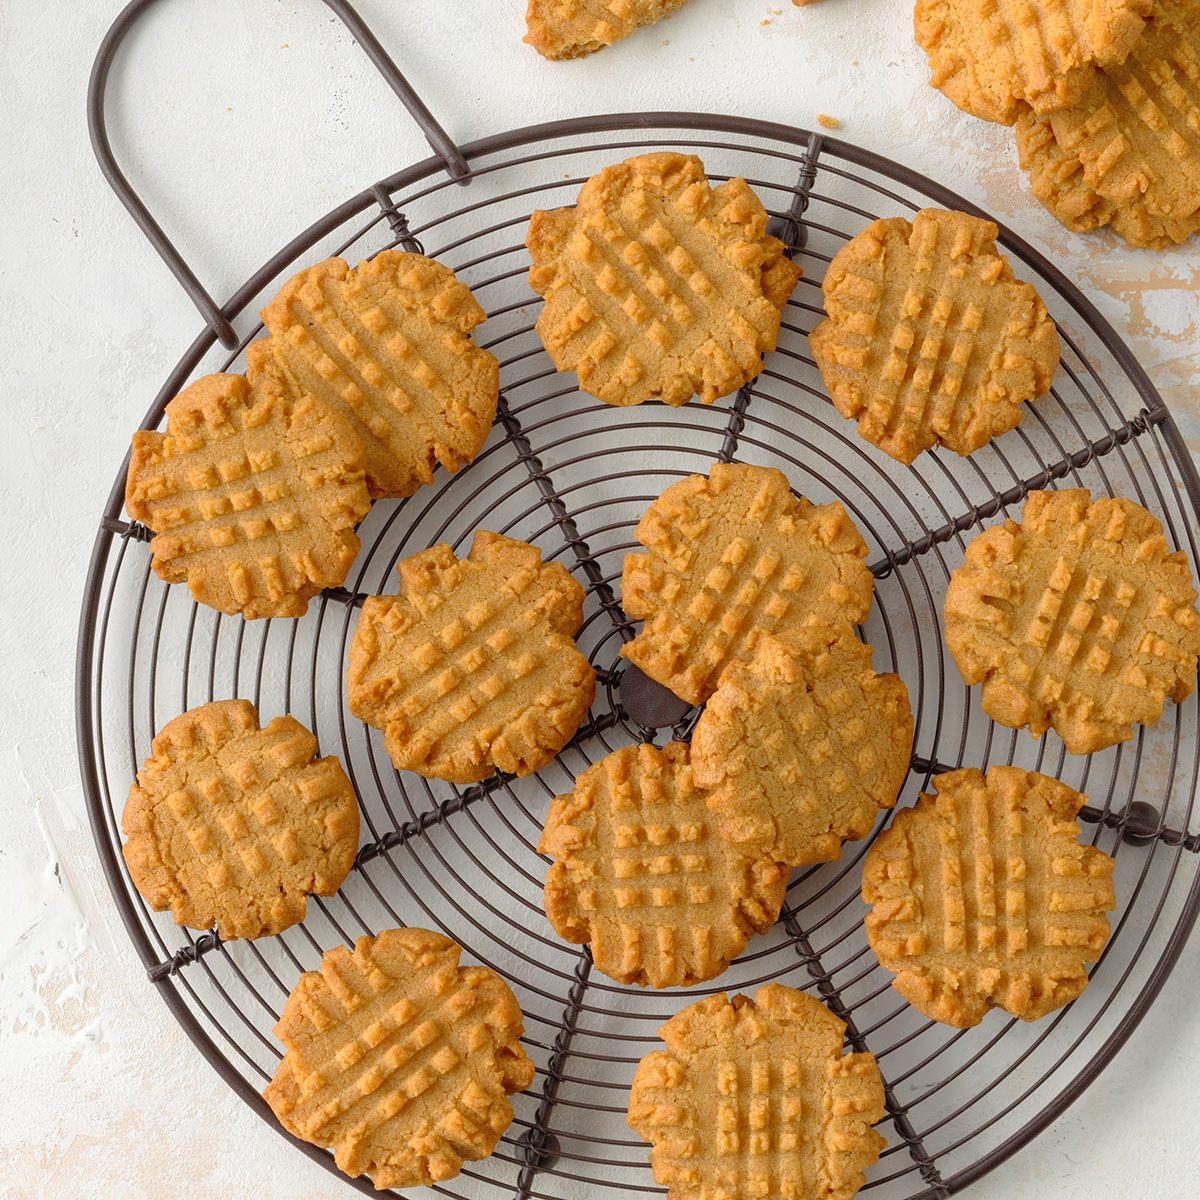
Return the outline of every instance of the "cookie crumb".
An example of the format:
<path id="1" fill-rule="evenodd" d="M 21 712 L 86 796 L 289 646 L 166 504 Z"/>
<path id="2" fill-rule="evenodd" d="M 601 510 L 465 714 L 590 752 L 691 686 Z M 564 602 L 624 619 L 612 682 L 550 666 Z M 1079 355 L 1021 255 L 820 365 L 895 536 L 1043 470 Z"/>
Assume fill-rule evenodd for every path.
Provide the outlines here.
<path id="1" fill-rule="evenodd" d="M 833 130 L 841 127 L 841 121 L 836 117 L 823 113 L 817 113 L 817 122 L 823 128 Z"/>

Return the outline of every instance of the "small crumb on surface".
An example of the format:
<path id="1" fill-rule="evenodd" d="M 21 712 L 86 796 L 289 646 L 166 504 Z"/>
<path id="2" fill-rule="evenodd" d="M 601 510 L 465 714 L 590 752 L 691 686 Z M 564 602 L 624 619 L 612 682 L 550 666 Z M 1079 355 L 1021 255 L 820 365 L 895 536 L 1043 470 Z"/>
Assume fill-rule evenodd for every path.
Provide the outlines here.
<path id="1" fill-rule="evenodd" d="M 817 122 L 822 128 L 829 129 L 837 129 L 841 127 L 841 121 L 836 117 L 823 113 L 817 113 Z"/>
<path id="2" fill-rule="evenodd" d="M 815 2 L 815 0 L 793 0 L 793 4 L 796 6 L 806 6 L 810 4 Z"/>

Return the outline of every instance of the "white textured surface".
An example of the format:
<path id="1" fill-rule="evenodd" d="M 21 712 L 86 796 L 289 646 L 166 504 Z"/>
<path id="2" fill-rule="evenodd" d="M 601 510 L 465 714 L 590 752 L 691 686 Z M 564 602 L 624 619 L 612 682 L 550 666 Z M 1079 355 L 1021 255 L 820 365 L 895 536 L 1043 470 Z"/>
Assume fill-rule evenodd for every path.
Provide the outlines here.
<path id="1" fill-rule="evenodd" d="M 76 607 L 97 518 L 133 425 L 199 324 L 193 310 L 102 183 L 86 143 L 83 103 L 88 66 L 117 1 L 0 0 L 0 332 L 5 350 L 0 389 L 5 416 L 0 463 L 7 570 L 0 574 L 0 872 L 6 913 L 0 923 L 0 1197 L 259 1195 L 263 1200 L 321 1200 L 348 1192 L 276 1137 L 217 1081 L 143 980 L 100 875 L 83 811 L 74 753 L 71 706 Z M 910 33 L 909 0 L 827 0 L 796 10 L 780 0 L 695 0 L 669 23 L 581 64 L 546 64 L 520 42 L 522 0 L 361 0 L 360 8 L 454 137 L 465 139 L 532 121 L 601 110 L 676 108 L 731 112 L 810 126 L 821 111 L 842 119 L 841 135 L 935 176 L 1005 218 L 1076 278 L 1133 345 L 1193 438 L 1200 430 L 1193 390 L 1200 379 L 1200 247 L 1153 258 L 1065 233 L 1024 193 L 1007 131 L 963 118 L 929 87 Z M 317 0 L 164 0 L 124 53 L 112 83 L 111 123 L 118 155 L 205 280 L 222 296 L 289 235 L 350 193 L 426 152 L 404 113 Z M 1194 1196 L 1200 1160 L 1194 1106 L 1200 1039 L 1194 1003 L 1200 967 L 1190 951 L 1146 1022 L 1092 1090 L 1031 1147 L 969 1191 L 978 1200 L 1027 1195 L 1116 1200 Z"/>

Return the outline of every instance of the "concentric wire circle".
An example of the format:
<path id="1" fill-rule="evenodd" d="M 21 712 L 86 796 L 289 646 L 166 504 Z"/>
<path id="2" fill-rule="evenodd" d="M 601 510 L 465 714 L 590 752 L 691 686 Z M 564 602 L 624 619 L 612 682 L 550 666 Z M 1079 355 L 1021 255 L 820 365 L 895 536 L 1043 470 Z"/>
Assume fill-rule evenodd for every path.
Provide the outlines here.
<path id="1" fill-rule="evenodd" d="M 246 316 L 295 269 L 333 251 L 360 257 L 415 241 L 460 273 L 490 314 L 480 339 L 501 359 L 502 413 L 477 461 L 403 501 L 378 503 L 361 528 L 362 550 L 345 587 L 322 595 L 302 620 L 243 623 L 200 608 L 151 574 L 144 530 L 121 519 L 122 467 L 102 517 L 88 576 L 77 651 L 79 744 L 86 797 L 100 855 L 124 922 L 153 983 L 195 1044 L 238 1094 L 273 1122 L 259 1095 L 282 1053 L 270 1030 L 298 973 L 315 966 L 325 948 L 398 923 L 439 928 L 512 983 L 526 1016 L 526 1045 L 539 1070 L 495 1156 L 432 1191 L 451 1197 L 580 1197 L 612 1192 L 656 1193 L 644 1147 L 623 1124 L 628 1081 L 663 1020 L 699 996 L 779 980 L 816 993 L 848 1022 L 847 1042 L 875 1053 L 888 1086 L 887 1147 L 865 1191 L 896 1200 L 954 1194 L 1036 1135 L 1087 1086 L 1140 1020 L 1173 965 L 1200 907 L 1200 874 L 1192 807 L 1200 765 L 1194 698 L 1125 745 L 1085 758 L 1070 756 L 1052 734 L 1039 741 L 991 724 L 945 654 L 939 618 L 947 581 L 971 535 L 1016 509 L 1031 487 L 1081 486 L 1138 500 L 1162 519 L 1169 541 L 1196 559 L 1200 483 L 1169 413 L 1132 356 L 1087 300 L 1044 259 L 1007 229 L 1000 238 L 1018 276 L 1036 284 L 1063 335 L 1064 359 L 1052 394 L 1032 405 L 1022 425 L 966 460 L 930 451 L 906 469 L 861 441 L 827 401 L 805 337 L 821 314 L 820 277 L 836 249 L 877 215 L 909 215 L 927 203 L 978 211 L 931 181 L 850 145 L 782 126 L 690 113 L 592 118 L 525 129 L 465 146 L 472 186 L 454 187 L 429 159 L 354 197 L 278 252 L 225 308 L 255 337 Z M 545 863 L 535 848 L 548 801 L 605 753 L 650 734 L 622 707 L 620 643 L 631 631 L 618 603 L 621 563 L 643 509 L 668 485 L 725 457 L 782 468 L 799 494 L 843 503 L 869 543 L 877 597 L 864 631 L 879 670 L 898 670 L 910 690 L 917 730 L 913 768 L 899 804 L 910 805 L 936 769 L 1011 763 L 1048 772 L 1089 794 L 1087 837 L 1117 858 L 1114 933 L 1083 998 L 1030 1027 L 993 1012 L 978 1028 L 960 1032 L 925 1020 L 896 996 L 865 942 L 858 888 L 863 856 L 889 816 L 836 862 L 795 873 L 782 920 L 719 979 L 695 989 L 654 992 L 621 986 L 593 971 L 587 954 L 554 936 L 540 905 Z M 761 196 L 806 272 L 785 314 L 781 342 L 752 388 L 710 407 L 610 409 L 552 370 L 532 328 L 539 303 L 526 284 L 525 228 L 532 210 L 568 204 L 595 169 L 634 153 L 669 148 L 700 154 L 714 180 L 743 174 Z M 586 727 L 555 763 L 534 777 L 457 788 L 394 772 L 378 737 L 347 712 L 343 670 L 361 596 L 393 590 L 397 560 L 443 540 L 462 553 L 480 527 L 527 539 L 572 571 L 588 591 L 581 646 L 601 675 L 596 704 Z M 120 862 L 119 809 L 155 730 L 188 706 L 233 695 L 252 699 L 265 717 L 292 711 L 345 763 L 361 799 L 364 844 L 355 870 L 338 896 L 311 902 L 308 921 L 275 938 L 227 944 L 180 930 L 145 907 Z M 196 373 L 233 366 L 203 334 L 169 377 L 142 426 L 157 427 L 166 403 Z M 1135 800 L 1141 836 L 1123 840 Z M 301 1147 L 333 1170 L 329 1155 Z"/>

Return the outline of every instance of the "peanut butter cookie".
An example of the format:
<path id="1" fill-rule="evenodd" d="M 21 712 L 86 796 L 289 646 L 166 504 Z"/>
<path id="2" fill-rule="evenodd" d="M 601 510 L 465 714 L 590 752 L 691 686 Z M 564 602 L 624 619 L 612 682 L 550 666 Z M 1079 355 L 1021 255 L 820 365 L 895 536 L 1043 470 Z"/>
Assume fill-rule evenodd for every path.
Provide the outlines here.
<path id="1" fill-rule="evenodd" d="M 364 604 L 350 649 L 347 698 L 353 715 L 384 731 L 386 750 L 397 768 L 457 783 L 475 782 L 499 770 L 525 776 L 548 763 L 576 733 L 594 697 L 595 673 L 572 640 L 582 622 L 583 590 L 560 564 L 544 564 L 534 546 L 480 530 L 467 557 L 459 560 L 448 545 L 436 546 L 399 563 L 400 595 L 370 597 Z"/>
<path id="2" fill-rule="evenodd" d="M 985 776 L 971 767 L 935 777 L 935 795 L 922 795 L 916 806 L 899 812 L 868 853 L 864 868 L 862 898 L 873 907 L 866 919 L 867 938 L 883 966 L 897 975 L 892 985 L 911 1004 L 930 1018 L 958 1027 L 975 1026 L 993 1006 L 1024 1020 L 1035 1020 L 1078 997 L 1088 982 L 1086 964 L 1098 958 L 1110 933 L 1105 913 L 1115 907 L 1111 858 L 1094 847 L 1079 844 L 1076 814 L 1087 798 L 1054 779 L 1013 767 L 993 766 Z"/>
<path id="3" fill-rule="evenodd" d="M 154 571 L 169 583 L 186 582 L 195 600 L 224 612 L 250 618 L 303 616 L 309 600 L 322 589 L 342 584 L 360 546 L 354 527 L 368 512 L 371 503 L 363 478 L 363 454 L 353 430 L 337 411 L 310 396 L 293 402 L 270 380 L 251 387 L 241 375 L 219 374 L 198 379 L 166 405 L 166 432 L 138 431 L 133 438 L 125 495 L 127 512 L 155 532 L 150 546 Z"/>
<path id="4" fill-rule="evenodd" d="M 914 22 L 916 41 L 927 52 L 933 73 L 931 83 L 961 109 L 979 118 L 1011 125 L 1027 107 L 1042 114 L 1075 103 L 1085 89 L 1092 64 L 1107 67 L 1122 64 L 1143 33 L 1150 0 L 917 0 Z"/>
<path id="5" fill-rule="evenodd" d="M 809 343 L 831 398 L 841 415 L 858 421 L 859 434 L 901 462 L 910 463 L 920 452 L 939 444 L 965 456 L 1020 423 L 1023 404 L 1047 392 L 1059 363 L 1059 337 L 1034 287 L 1015 279 L 1008 262 L 996 249 L 997 225 L 959 212 L 925 208 L 910 223 L 901 217 L 877 220 L 852 239 L 834 257 L 823 284 L 827 317 L 813 329 Z"/>
<path id="6" fill-rule="evenodd" d="M 843 840 L 866 836 L 880 811 L 894 805 L 908 772 L 913 736 L 913 719 L 905 686 L 895 674 L 876 674 L 871 667 L 872 652 L 847 625 L 814 624 L 794 632 L 786 642 L 763 636 L 750 660 L 729 665 L 692 733 L 691 752 L 695 782 L 706 791 L 720 834 L 741 848 L 793 866 L 836 859 Z"/>
<path id="7" fill-rule="evenodd" d="M 718 837 L 702 794 L 693 782 L 686 743 L 672 743 L 663 749 L 647 744 L 626 747 L 610 754 L 579 776 L 573 791 L 552 803 L 538 850 L 554 858 L 545 885 L 545 910 L 557 933 L 570 942 L 589 942 L 596 967 L 617 981 L 659 988 L 690 985 L 719 975 L 744 948 L 751 935 L 766 931 L 780 915 L 788 872 L 768 856 L 748 853 Z"/>
<path id="8" fill-rule="evenodd" d="M 211 702 L 177 716 L 154 737 L 152 750 L 131 790 L 123 815 L 124 857 L 135 886 L 155 911 L 170 909 L 177 924 L 204 930 L 216 925 L 223 940 L 273 935 L 305 919 L 307 893 L 329 895 L 337 891 L 352 866 L 358 842 L 359 820 L 356 796 L 337 758 L 318 758 L 316 737 L 290 716 L 277 717 L 262 729 L 254 706 L 244 699 Z"/>
<path id="9" fill-rule="evenodd" d="M 762 369 L 762 354 L 775 348 L 782 310 L 801 272 L 785 255 L 783 243 L 766 234 L 767 213 L 744 179 L 735 178 L 712 189 L 698 157 L 660 152 L 637 157 L 602 170 L 585 184 L 574 207 L 534 213 L 526 239 L 531 258 L 530 285 L 547 300 L 536 326 L 548 354 L 559 371 L 575 371 L 581 389 L 612 405 L 635 405 L 654 398 L 680 406 L 696 395 L 707 404 L 754 379 Z"/>
<path id="10" fill-rule="evenodd" d="M 664 1024 L 659 1032 L 667 1049 L 648 1053 L 636 1070 L 629 1101 L 629 1125 L 652 1146 L 651 1160 L 655 1181 L 668 1188 L 668 1200 L 815 1200 L 849 1200 L 865 1183 L 865 1171 L 876 1162 L 885 1141 L 871 1126 L 884 1116 L 884 1088 L 874 1057 L 868 1053 L 842 1054 L 845 1025 L 812 996 L 774 982 L 759 989 L 754 997 L 715 995 L 687 1007 Z"/>
<path id="11" fill-rule="evenodd" d="M 529 0 L 527 15 L 527 33 L 524 40 L 547 59 L 558 60 L 579 58 L 611 45 L 642 27 L 655 23 L 681 7 L 685 0 Z"/>
<path id="12" fill-rule="evenodd" d="M 1018 155 L 1036 196 L 1066 227 L 1082 232 L 1108 224 L 1132 246 L 1162 249 L 1182 242 L 1200 230 L 1200 4 L 1195 0 L 1173 0 L 1156 7 L 1146 31 L 1122 64 L 1090 69 L 1082 95 L 1069 106 L 1048 114 L 1024 113 L 1017 124 Z"/>
<path id="13" fill-rule="evenodd" d="M 519 1044 L 524 1024 L 514 995 L 497 974 L 486 967 L 459 967 L 460 947 L 439 933 L 406 927 L 359 938 L 352 952 L 340 946 L 325 952 L 319 970 L 303 973 L 289 996 L 275 1031 L 287 1050 L 263 1095 L 282 1125 L 295 1136 L 334 1151 L 337 1167 L 349 1176 L 368 1175 L 378 1189 L 429 1186 L 457 1176 L 464 1162 L 488 1157 L 514 1116 L 508 1096 L 531 1085 L 535 1068 Z"/>
<path id="14" fill-rule="evenodd" d="M 490 432 L 498 401 L 498 363 L 494 356 L 476 346 L 470 333 L 486 319 L 483 309 L 450 269 L 419 254 L 390 249 L 353 268 L 334 257 L 294 275 L 261 314 L 271 336 L 252 343 L 246 354 L 249 379 L 274 378 L 290 396 L 312 395 L 338 410 L 353 428 L 364 448 L 367 483 L 373 497 L 405 497 L 431 481 L 435 463 L 452 472 L 475 458 Z"/>
<path id="15" fill-rule="evenodd" d="M 1195 687 L 1200 625 L 1190 567 L 1183 552 L 1169 553 L 1160 523 L 1149 511 L 1127 499 L 1092 498 L 1085 489 L 1029 493 L 1020 524 L 1009 520 L 982 533 L 968 545 L 963 563 L 952 575 L 945 602 L 945 635 L 948 646 L 967 684 L 982 684 L 982 706 L 991 718 L 1010 727 L 1027 726 L 1035 738 L 1052 726 L 1071 753 L 1087 754 L 1132 737 L 1134 724 L 1150 725 L 1161 717 L 1166 698 L 1181 702 Z"/>
<path id="16" fill-rule="evenodd" d="M 816 620 L 856 624 L 868 614 L 874 580 L 865 562 L 866 544 L 839 502 L 818 506 L 791 495 L 787 479 L 779 470 L 740 464 L 715 464 L 709 476 L 692 476 L 671 486 L 650 505 L 635 530 L 637 539 L 650 553 L 625 555 L 622 579 L 622 603 L 630 617 L 645 620 L 644 628 L 620 651 L 645 673 L 691 704 L 703 703 L 714 692 L 721 673 L 733 660 L 749 658 L 763 634 L 787 635 Z"/>

